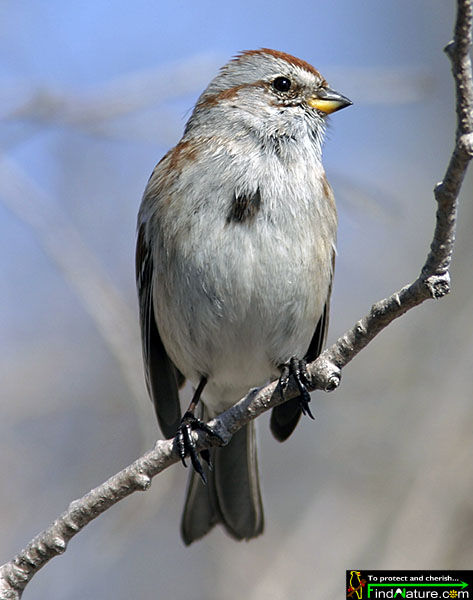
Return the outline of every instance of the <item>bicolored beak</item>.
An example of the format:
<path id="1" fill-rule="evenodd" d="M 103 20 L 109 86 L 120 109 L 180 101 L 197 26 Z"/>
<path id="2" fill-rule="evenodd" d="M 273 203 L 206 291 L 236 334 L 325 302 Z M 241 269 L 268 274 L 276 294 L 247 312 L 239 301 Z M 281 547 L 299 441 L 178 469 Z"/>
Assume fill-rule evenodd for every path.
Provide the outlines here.
<path id="1" fill-rule="evenodd" d="M 316 95 L 310 96 L 307 100 L 308 105 L 312 108 L 314 108 L 326 114 L 330 114 L 353 104 L 348 98 L 329 88 L 322 88 L 318 90 Z"/>

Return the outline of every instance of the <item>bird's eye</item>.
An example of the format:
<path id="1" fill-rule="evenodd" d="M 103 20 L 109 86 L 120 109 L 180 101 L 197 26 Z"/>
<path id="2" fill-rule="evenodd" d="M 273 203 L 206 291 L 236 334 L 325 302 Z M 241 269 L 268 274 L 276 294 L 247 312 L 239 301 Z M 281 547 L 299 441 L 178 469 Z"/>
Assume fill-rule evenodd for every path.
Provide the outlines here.
<path id="1" fill-rule="evenodd" d="M 272 84 L 275 89 L 280 92 L 287 92 L 291 87 L 291 82 L 288 78 L 280 76 L 275 79 Z"/>

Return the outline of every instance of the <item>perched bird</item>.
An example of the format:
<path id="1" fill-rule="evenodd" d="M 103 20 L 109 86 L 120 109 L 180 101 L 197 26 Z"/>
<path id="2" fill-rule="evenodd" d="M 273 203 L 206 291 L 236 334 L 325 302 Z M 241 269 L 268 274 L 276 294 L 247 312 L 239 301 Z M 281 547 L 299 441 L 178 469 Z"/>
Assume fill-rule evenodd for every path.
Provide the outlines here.
<path id="1" fill-rule="evenodd" d="M 199 427 L 210 433 L 204 422 L 229 408 L 252 388 L 280 375 L 282 393 L 291 374 L 296 379 L 301 395 L 273 409 L 270 430 L 282 442 L 293 432 L 302 412 L 310 414 L 304 362 L 316 359 L 326 338 L 335 253 L 337 217 L 333 195 L 320 159 L 327 115 L 351 104 L 350 100 L 331 89 L 320 73 L 308 63 L 283 52 L 263 48 L 243 52 L 226 64 L 199 97 L 180 142 L 158 163 L 147 184 L 139 211 L 136 268 L 146 380 L 162 432 L 168 438 L 176 436 L 181 457 L 190 456 L 193 464 L 180 531 L 186 544 L 201 538 L 218 522 L 236 539 L 249 539 L 263 532 L 263 516 L 253 421 L 237 432 L 227 446 L 202 453 L 203 464 L 197 455 L 191 432 Z M 181 419 L 178 389 L 187 378 L 196 388 L 190 407 Z"/>

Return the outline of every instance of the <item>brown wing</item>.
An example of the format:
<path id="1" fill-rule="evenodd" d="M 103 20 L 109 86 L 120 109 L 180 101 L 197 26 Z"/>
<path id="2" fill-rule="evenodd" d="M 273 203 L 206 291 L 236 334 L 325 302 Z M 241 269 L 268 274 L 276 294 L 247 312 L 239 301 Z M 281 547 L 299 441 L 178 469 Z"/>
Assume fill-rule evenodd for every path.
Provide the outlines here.
<path id="1" fill-rule="evenodd" d="M 274 408 L 271 415 L 270 424 L 271 431 L 276 439 L 281 442 L 286 440 L 292 433 L 297 425 L 301 415 L 301 410 L 298 396 Z M 321 352 L 325 343 L 328 328 L 329 316 L 329 308 L 331 289 L 330 285 L 328 296 L 321 316 L 318 322 L 313 336 L 306 354 L 304 358 L 308 362 L 315 360 Z"/>
<path id="2" fill-rule="evenodd" d="M 167 354 L 161 339 L 156 322 L 153 305 L 153 269 L 152 254 L 146 240 L 143 224 L 139 229 L 136 250 L 136 277 L 138 293 L 143 356 L 147 389 L 153 402 L 160 427 L 166 438 L 171 438 L 175 436 L 181 419 L 181 412 L 178 391 L 179 387 L 184 383 L 185 379 L 171 361 Z"/>

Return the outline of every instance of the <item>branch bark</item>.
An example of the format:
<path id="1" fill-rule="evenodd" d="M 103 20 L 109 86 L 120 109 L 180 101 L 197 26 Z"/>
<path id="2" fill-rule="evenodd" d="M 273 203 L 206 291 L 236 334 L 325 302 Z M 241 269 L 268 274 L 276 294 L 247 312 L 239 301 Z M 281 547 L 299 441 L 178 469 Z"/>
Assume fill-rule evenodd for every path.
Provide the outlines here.
<path id="1" fill-rule="evenodd" d="M 429 298 L 440 299 L 450 291 L 449 267 L 454 247 L 458 195 L 469 163 L 473 156 L 473 86 L 471 64 L 469 53 L 472 41 L 473 0 L 458 0 L 454 39 L 444 48 L 451 61 L 456 90 L 457 123 L 454 149 L 444 177 L 434 190 L 437 207 L 435 230 L 429 253 L 418 278 L 387 298 L 375 303 L 367 314 L 308 366 L 311 381 L 310 390 L 321 389 L 329 392 L 339 386 L 342 369 L 382 330 L 394 320 Z M 178 461 L 175 440 L 159 440 L 153 449 L 80 499 L 71 503 L 67 510 L 33 540 L 9 562 L 0 567 L 0 600 L 19 600 L 25 587 L 37 571 L 54 557 L 64 552 L 70 539 L 91 521 L 131 493 L 148 489 L 154 476 Z M 260 389 L 253 390 L 238 403 L 209 423 L 226 443 L 237 430 L 260 414 L 282 402 L 276 381 Z M 211 442 L 200 434 L 195 433 L 198 449 L 209 447 Z M 298 392 L 294 382 L 290 382 L 285 398 L 297 397 Z"/>

